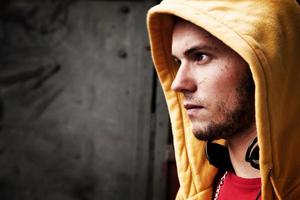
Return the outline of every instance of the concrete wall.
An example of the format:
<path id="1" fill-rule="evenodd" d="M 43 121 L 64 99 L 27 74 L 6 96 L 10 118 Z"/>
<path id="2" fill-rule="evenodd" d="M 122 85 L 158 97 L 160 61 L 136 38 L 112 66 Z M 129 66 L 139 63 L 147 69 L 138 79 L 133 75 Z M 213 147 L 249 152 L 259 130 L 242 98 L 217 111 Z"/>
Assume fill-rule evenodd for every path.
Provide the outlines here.
<path id="1" fill-rule="evenodd" d="M 163 169 L 165 150 L 167 146 L 168 120 L 162 93 L 156 83 L 151 61 L 145 23 L 146 10 L 155 3 L 147 1 L 22 1 L 2 1 L 0 11 L 0 86 L 1 91 L 0 174 L 0 200 L 86 200 L 107 199 L 111 200 L 124 199 L 165 199 L 166 173 Z"/>

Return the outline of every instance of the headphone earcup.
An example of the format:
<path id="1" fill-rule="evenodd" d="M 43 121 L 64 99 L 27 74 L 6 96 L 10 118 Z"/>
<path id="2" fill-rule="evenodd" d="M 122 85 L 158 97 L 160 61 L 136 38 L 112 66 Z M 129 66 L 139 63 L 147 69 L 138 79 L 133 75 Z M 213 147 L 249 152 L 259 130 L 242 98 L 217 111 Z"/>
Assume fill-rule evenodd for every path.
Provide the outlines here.
<path id="1" fill-rule="evenodd" d="M 206 145 L 205 154 L 206 152 L 206 157 L 210 164 L 217 168 L 221 170 L 226 170 L 224 171 L 230 170 L 232 169 L 232 165 L 230 159 L 228 148 L 222 145 L 215 143 L 210 142 L 212 141 L 208 141 Z"/>
<path id="2" fill-rule="evenodd" d="M 256 169 L 260 169 L 259 162 L 259 151 L 258 140 L 256 137 L 254 140 L 248 148 L 246 153 L 245 160 L 250 163 L 252 167 Z"/>

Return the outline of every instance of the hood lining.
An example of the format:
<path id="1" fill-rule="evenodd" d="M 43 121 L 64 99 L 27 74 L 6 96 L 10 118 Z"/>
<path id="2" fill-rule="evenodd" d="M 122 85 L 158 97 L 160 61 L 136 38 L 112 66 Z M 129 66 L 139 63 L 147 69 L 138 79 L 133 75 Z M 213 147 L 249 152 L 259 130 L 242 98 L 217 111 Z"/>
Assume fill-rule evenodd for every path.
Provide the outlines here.
<path id="1" fill-rule="evenodd" d="M 179 114 L 181 117 L 180 123 L 181 123 L 184 136 L 184 148 L 185 154 L 187 158 L 188 162 L 187 171 L 189 171 L 189 175 L 190 173 L 192 177 L 191 185 L 192 184 L 194 189 L 196 192 L 197 195 L 199 192 L 194 182 L 195 178 L 193 172 L 192 166 L 189 164 L 191 163 L 190 160 L 187 147 L 186 140 L 186 127 L 184 123 L 183 122 L 183 116 L 182 107 L 180 106 L 182 102 L 181 101 L 180 95 L 177 92 L 173 91 L 170 89 L 169 92 L 173 92 L 174 92 L 176 99 L 178 107 L 178 110 Z M 163 52 L 166 56 L 163 58 L 168 58 L 168 54 L 166 44 L 164 41 L 167 41 L 161 27 L 163 27 L 162 24 L 162 19 L 161 17 L 159 21 L 160 25 L 159 27 L 160 33 L 160 34 L 162 37 Z M 170 59 L 165 59 L 166 64 L 170 73 L 173 82 L 174 78 L 175 80 L 176 75 L 174 72 L 173 65 L 172 61 L 171 64 L 169 60 Z M 192 190 L 191 186 L 190 188 L 189 195 L 191 194 Z M 173 25 L 172 29 L 173 31 L 173 27 L 174 27 Z M 172 16 L 171 14 L 170 17 Z"/>

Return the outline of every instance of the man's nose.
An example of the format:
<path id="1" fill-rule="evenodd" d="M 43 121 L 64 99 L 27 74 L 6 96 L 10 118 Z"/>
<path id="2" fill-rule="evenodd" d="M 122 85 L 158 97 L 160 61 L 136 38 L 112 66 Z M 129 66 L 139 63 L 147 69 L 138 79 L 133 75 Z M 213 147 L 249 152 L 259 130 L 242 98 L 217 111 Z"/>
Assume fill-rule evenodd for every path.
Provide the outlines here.
<path id="1" fill-rule="evenodd" d="M 196 91 L 197 86 L 196 85 L 193 76 L 192 72 L 188 65 L 182 63 L 178 70 L 176 75 L 172 83 L 171 88 L 173 90 L 177 92 L 187 93 L 188 92 L 192 92 Z"/>

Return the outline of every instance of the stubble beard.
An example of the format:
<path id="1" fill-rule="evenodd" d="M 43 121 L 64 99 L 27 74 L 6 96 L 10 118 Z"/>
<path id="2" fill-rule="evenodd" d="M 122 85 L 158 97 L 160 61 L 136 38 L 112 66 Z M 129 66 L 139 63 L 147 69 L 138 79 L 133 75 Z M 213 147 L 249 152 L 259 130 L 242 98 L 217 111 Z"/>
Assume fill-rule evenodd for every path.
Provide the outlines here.
<path id="1" fill-rule="evenodd" d="M 211 121 L 205 128 L 192 130 L 196 138 L 200 140 L 209 141 L 220 139 L 227 139 L 231 138 L 236 134 L 245 132 L 252 127 L 255 122 L 255 116 L 254 95 L 255 87 L 254 83 L 250 69 L 247 71 L 245 76 L 241 79 L 240 83 L 236 89 L 237 95 L 237 106 L 233 111 L 229 111 L 225 106 L 223 102 L 218 105 L 220 111 L 224 117 L 223 121 L 218 123 Z"/>

